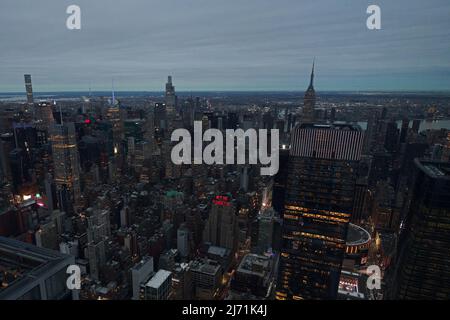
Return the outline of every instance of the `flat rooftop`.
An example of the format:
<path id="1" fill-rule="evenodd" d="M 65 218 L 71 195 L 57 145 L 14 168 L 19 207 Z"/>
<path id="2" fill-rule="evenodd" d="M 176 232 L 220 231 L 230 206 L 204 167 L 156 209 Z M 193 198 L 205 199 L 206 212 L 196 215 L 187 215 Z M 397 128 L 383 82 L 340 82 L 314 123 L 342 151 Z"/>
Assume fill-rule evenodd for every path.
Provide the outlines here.
<path id="1" fill-rule="evenodd" d="M 59 270 L 63 267 L 70 264 L 74 261 L 73 257 L 59 253 L 59 252 L 35 246 L 27 243 L 4 237 L 0 237 L 0 299 L 8 299 L 14 292 L 18 292 L 29 286 L 35 286 L 37 281 L 42 278 L 46 278 L 46 275 L 50 274 Z"/>
<path id="2" fill-rule="evenodd" d="M 222 257 L 222 258 L 226 256 L 228 254 L 228 250 L 226 248 L 215 246 L 210 246 L 208 249 L 208 254 L 210 254 Z"/>
<path id="3" fill-rule="evenodd" d="M 220 264 L 215 261 L 211 260 L 198 260 L 194 261 L 191 267 L 192 272 L 197 272 L 211 275 L 215 275 L 221 267 Z"/>
<path id="4" fill-rule="evenodd" d="M 171 272 L 166 270 L 161 269 L 147 282 L 146 286 L 149 287 L 157 289 L 158 288 L 164 283 L 171 274 Z"/>
<path id="5" fill-rule="evenodd" d="M 340 122 L 335 122 L 331 124 L 322 124 L 304 123 L 299 125 L 299 129 L 319 129 L 338 130 L 359 131 L 362 131 L 362 128 L 358 125 L 354 123 Z"/>
<path id="6" fill-rule="evenodd" d="M 266 256 L 254 254 L 247 254 L 242 260 L 237 269 L 237 272 L 242 273 L 258 275 L 258 276 L 263 277 L 270 272 L 271 264 L 271 258 Z"/>

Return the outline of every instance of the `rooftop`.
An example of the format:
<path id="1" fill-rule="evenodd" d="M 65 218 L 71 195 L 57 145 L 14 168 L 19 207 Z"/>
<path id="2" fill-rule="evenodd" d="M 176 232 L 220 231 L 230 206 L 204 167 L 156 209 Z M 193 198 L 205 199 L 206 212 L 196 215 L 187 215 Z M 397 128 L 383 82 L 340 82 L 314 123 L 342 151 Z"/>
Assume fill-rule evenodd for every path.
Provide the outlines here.
<path id="1" fill-rule="evenodd" d="M 27 243 L 4 237 L 0 237 L 0 299 L 7 299 L 12 296 L 15 292 L 19 292 L 23 289 L 31 285 L 35 286 L 36 281 L 54 271 L 58 271 L 63 267 L 72 263 L 74 258 L 70 256 L 62 254 L 56 251 L 38 247 Z"/>
<path id="2" fill-rule="evenodd" d="M 208 249 L 208 254 L 217 255 L 215 256 L 225 257 L 227 255 L 227 251 L 229 251 L 225 248 L 216 246 L 210 246 Z"/>
<path id="3" fill-rule="evenodd" d="M 166 270 L 161 269 L 147 282 L 146 286 L 149 287 L 157 289 L 158 288 L 164 283 L 171 274 L 171 272 Z"/>
<path id="4" fill-rule="evenodd" d="M 270 271 L 271 263 L 271 258 L 267 256 L 254 254 L 247 254 L 242 260 L 238 267 L 237 272 L 250 274 L 254 274 L 262 277 Z"/>
<path id="5" fill-rule="evenodd" d="M 319 129 L 338 130 L 359 131 L 363 131 L 359 125 L 353 123 L 341 122 L 335 122 L 331 124 L 322 124 L 304 123 L 299 125 L 299 129 Z"/>
<path id="6" fill-rule="evenodd" d="M 193 262 L 191 269 L 193 272 L 197 272 L 211 275 L 215 275 L 221 267 L 220 264 L 215 261 L 207 259 L 203 260 L 197 260 Z"/>
<path id="7" fill-rule="evenodd" d="M 346 243 L 347 246 L 356 246 L 368 243 L 371 239 L 371 237 L 368 231 L 367 231 L 361 227 L 351 223 L 349 225 Z"/>

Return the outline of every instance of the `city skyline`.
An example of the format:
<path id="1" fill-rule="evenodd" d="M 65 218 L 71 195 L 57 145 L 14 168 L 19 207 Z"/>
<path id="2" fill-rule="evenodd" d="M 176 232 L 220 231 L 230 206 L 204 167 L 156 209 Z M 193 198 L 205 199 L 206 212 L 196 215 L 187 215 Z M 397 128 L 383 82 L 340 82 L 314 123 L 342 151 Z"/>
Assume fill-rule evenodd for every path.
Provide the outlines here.
<path id="1" fill-rule="evenodd" d="M 276 305 L 303 311 L 301 300 L 450 300 L 450 151 L 450 40 L 449 5 L 442 0 L 432 0 L 432 7 L 417 0 L 379 1 L 344 0 L 331 4 L 292 0 L 257 0 L 239 1 L 184 0 L 60 1 L 41 0 L 38 5 L 3 0 L 0 15 L 0 193 L 0 300 L 134 300 L 141 305 L 161 301 L 154 310 L 186 316 L 273 318 Z M 286 305 L 281 300 L 299 301 Z"/>
<path id="2" fill-rule="evenodd" d="M 306 85 L 312 59 L 316 57 L 317 86 L 324 91 L 446 91 L 450 89 L 449 24 L 446 13 L 450 7 L 445 1 L 434 0 L 434 7 L 417 1 L 378 2 L 382 15 L 381 30 L 368 30 L 366 26 L 367 6 L 372 3 L 349 0 L 342 3 L 308 4 L 286 0 L 281 3 L 270 1 L 250 1 L 235 7 L 233 2 L 211 4 L 202 0 L 186 3 L 177 1 L 149 3 L 137 0 L 107 5 L 103 0 L 92 3 L 83 0 L 77 3 L 81 9 L 81 30 L 68 30 L 65 26 L 67 1 L 56 5 L 49 0 L 25 7 L 19 2 L 7 0 L 2 4 L 0 38 L 5 45 L 0 55 L 3 63 L 0 69 L 0 92 L 23 92 L 22 74 L 32 74 L 36 84 L 35 92 L 70 91 L 109 91 L 114 78 L 116 91 L 159 91 L 161 79 L 170 74 L 177 79 L 177 88 L 188 91 L 283 91 L 302 90 Z"/>

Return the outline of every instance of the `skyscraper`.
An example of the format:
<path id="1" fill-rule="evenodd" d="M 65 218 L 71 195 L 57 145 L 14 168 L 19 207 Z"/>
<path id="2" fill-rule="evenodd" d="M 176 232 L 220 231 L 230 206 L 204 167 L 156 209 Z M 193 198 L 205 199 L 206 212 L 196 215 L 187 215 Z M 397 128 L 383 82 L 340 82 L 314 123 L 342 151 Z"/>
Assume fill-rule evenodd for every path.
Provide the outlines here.
<path id="1" fill-rule="evenodd" d="M 87 235 L 88 241 L 87 248 L 91 278 L 99 279 L 100 267 L 104 265 L 106 261 L 106 243 L 105 243 L 110 236 L 110 213 L 108 210 L 104 210 L 89 208 L 86 213 L 87 215 Z"/>
<path id="2" fill-rule="evenodd" d="M 26 93 L 27 97 L 27 109 L 32 111 L 34 119 L 36 122 L 36 128 L 42 131 L 47 131 L 54 121 L 53 117 L 52 108 L 52 104 L 49 102 L 42 102 L 35 104 L 34 103 L 31 75 L 25 74 L 24 76 Z"/>
<path id="3" fill-rule="evenodd" d="M 237 234 L 238 228 L 236 212 L 236 208 L 229 195 L 217 195 L 213 200 L 213 202 L 210 214 L 204 230 L 203 238 L 204 242 L 208 242 L 216 246 L 224 247 L 233 251 L 237 245 Z"/>
<path id="4" fill-rule="evenodd" d="M 79 156 L 77 147 L 75 127 L 74 123 L 67 123 L 63 124 L 55 124 L 50 127 L 50 136 L 54 167 L 54 179 L 57 189 L 57 195 L 60 209 L 66 211 L 71 211 L 72 208 L 68 208 L 66 204 L 74 203 L 75 207 L 79 204 L 81 191 L 80 186 L 80 175 Z"/>
<path id="5" fill-rule="evenodd" d="M 397 283 L 397 299 L 449 299 L 450 295 L 450 237 L 450 164 L 438 162 L 421 161 L 417 159 L 414 161 L 416 173 L 410 210 L 405 222 L 405 227 L 399 242 L 399 253 Z"/>
<path id="6" fill-rule="evenodd" d="M 32 107 L 34 103 L 33 95 L 32 84 L 31 75 L 27 74 L 24 75 L 24 76 L 26 92 L 27 96 L 27 103 L 29 107 Z"/>
<path id="7" fill-rule="evenodd" d="M 344 255 L 347 230 L 353 207 L 357 168 L 360 160 L 363 142 L 363 133 L 359 127 L 348 125 L 324 125 L 302 124 L 293 130 L 288 166 L 288 173 L 284 204 L 281 257 L 276 296 L 277 299 L 331 299 L 336 298 L 341 267 Z"/>
<path id="8" fill-rule="evenodd" d="M 313 62 L 312 70 L 310 78 L 310 83 L 304 96 L 304 102 L 302 118 L 302 122 L 305 123 L 313 123 L 315 119 L 315 112 L 314 107 L 315 109 L 316 96 L 314 86 L 314 71 L 315 63 Z"/>
<path id="9" fill-rule="evenodd" d="M 172 83 L 172 77 L 168 75 L 168 82 L 166 83 L 165 90 L 165 103 L 166 107 L 167 133 L 166 137 L 169 139 L 171 134 L 174 129 L 174 124 L 177 114 L 176 110 L 177 98 L 175 92 L 175 88 Z"/>
<path id="10" fill-rule="evenodd" d="M 119 105 L 113 104 L 107 108 L 106 119 L 111 123 L 112 127 L 112 154 L 115 156 L 121 153 L 121 144 L 124 137 L 124 125 L 123 120 L 121 116 L 121 111 Z"/>

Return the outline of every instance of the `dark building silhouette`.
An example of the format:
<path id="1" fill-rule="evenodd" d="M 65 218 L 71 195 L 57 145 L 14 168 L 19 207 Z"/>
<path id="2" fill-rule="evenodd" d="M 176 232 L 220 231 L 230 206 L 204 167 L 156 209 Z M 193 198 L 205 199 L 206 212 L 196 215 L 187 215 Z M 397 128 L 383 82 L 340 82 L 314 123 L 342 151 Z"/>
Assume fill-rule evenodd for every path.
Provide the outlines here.
<path id="1" fill-rule="evenodd" d="M 339 279 L 344 255 L 348 225 L 353 210 L 358 168 L 362 150 L 364 135 L 359 127 L 350 125 L 322 125 L 304 124 L 295 128 L 292 135 L 291 148 L 289 157 L 287 182 L 284 202 L 282 238 L 280 265 L 276 294 L 276 299 L 334 299 L 337 295 Z"/>
<path id="2" fill-rule="evenodd" d="M 397 299 L 448 299 L 450 295 L 450 197 L 450 164 L 445 163 L 422 161 L 415 159 L 416 174 L 410 210 L 405 223 L 405 227 L 401 235 L 398 265 L 397 286 Z"/>

